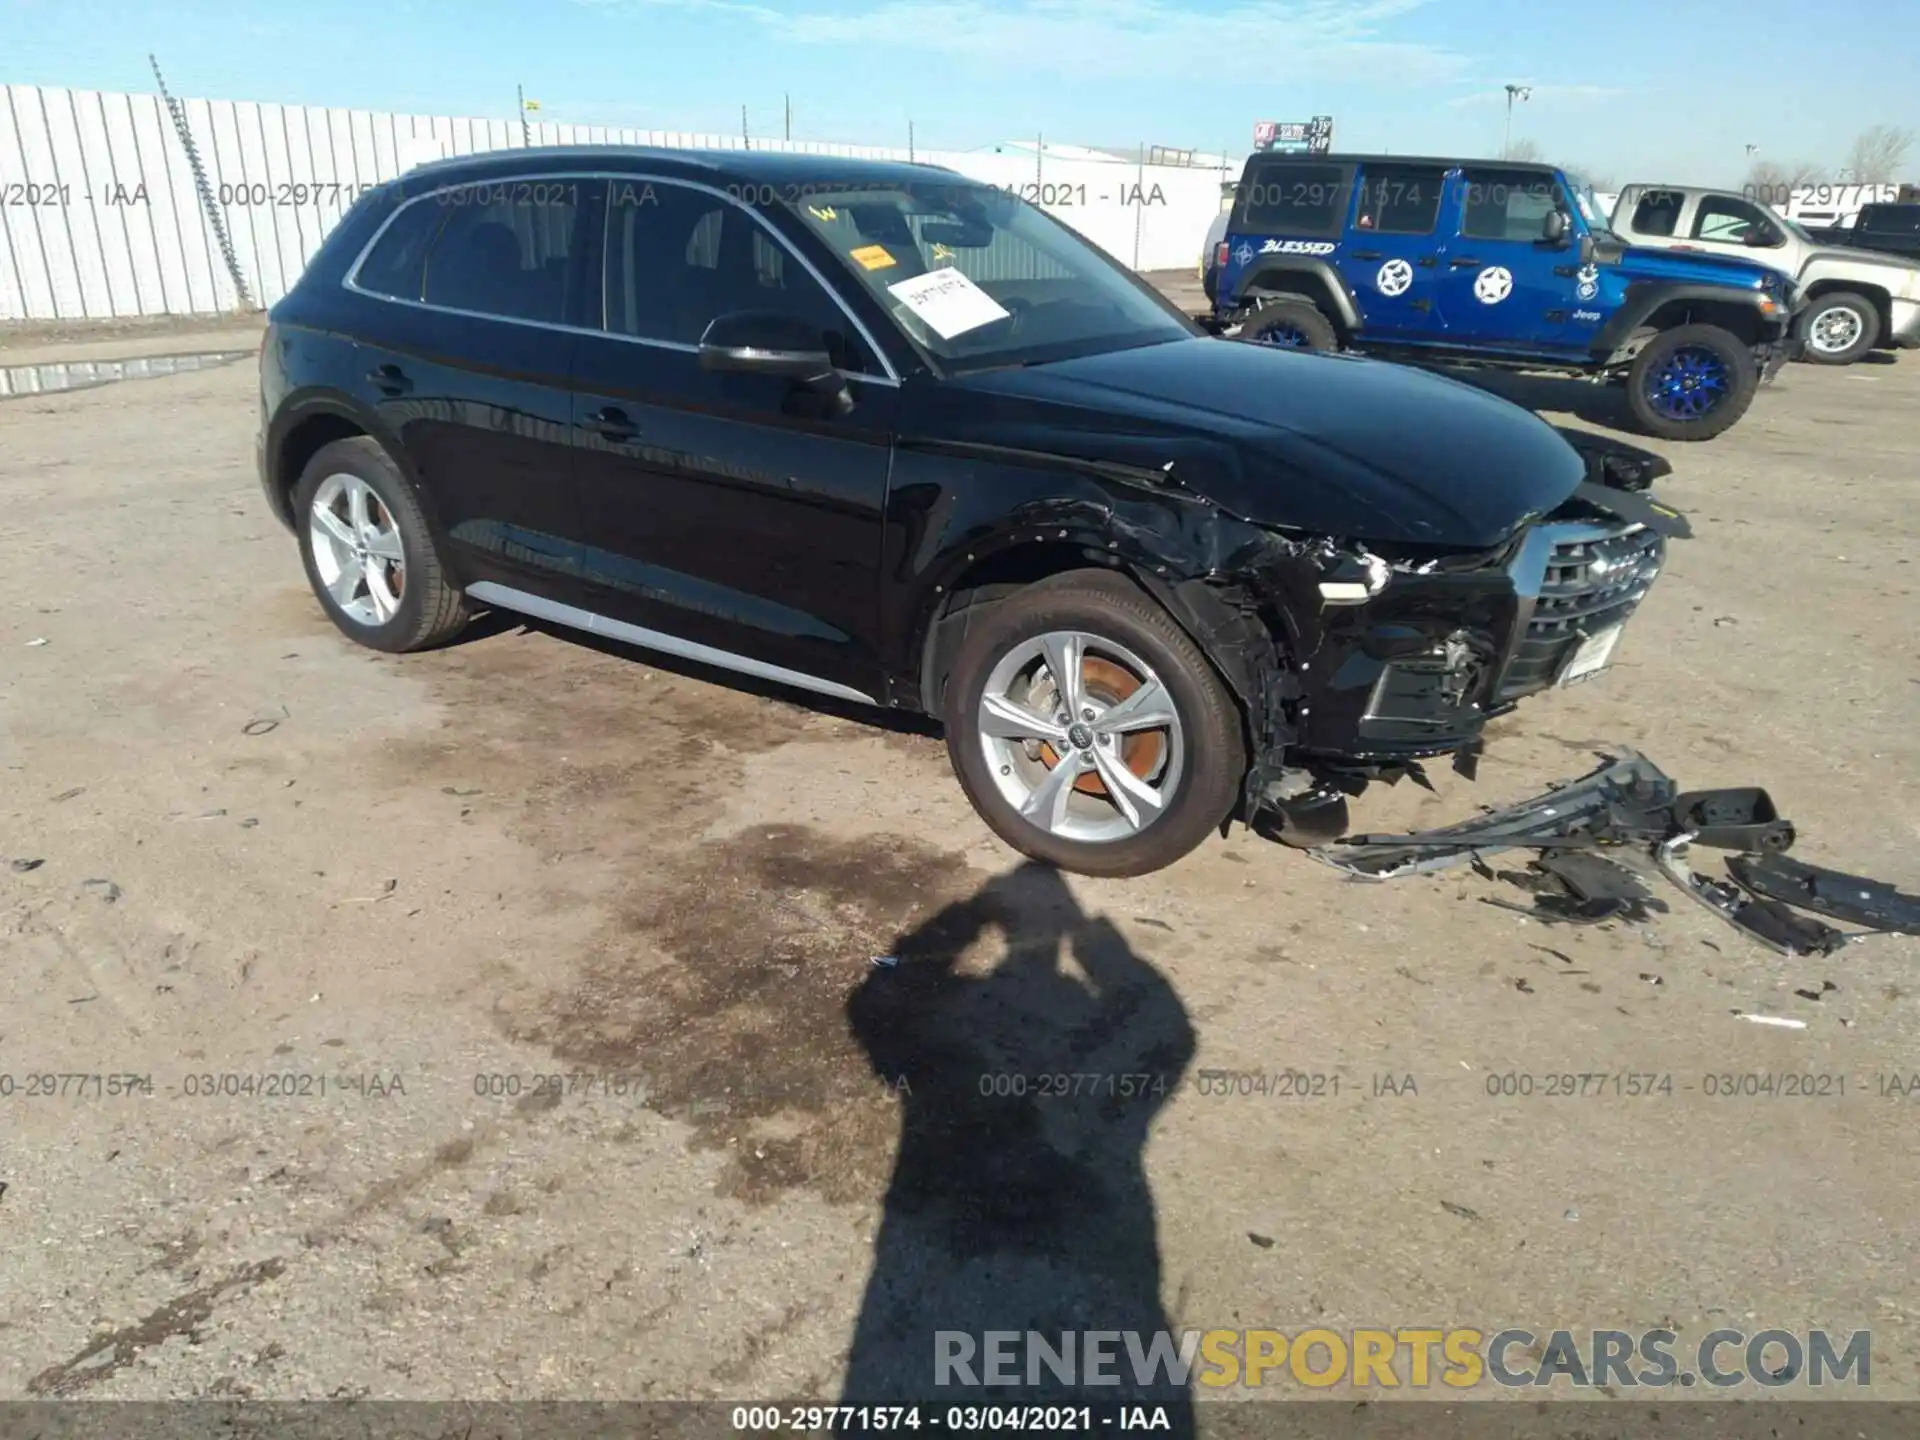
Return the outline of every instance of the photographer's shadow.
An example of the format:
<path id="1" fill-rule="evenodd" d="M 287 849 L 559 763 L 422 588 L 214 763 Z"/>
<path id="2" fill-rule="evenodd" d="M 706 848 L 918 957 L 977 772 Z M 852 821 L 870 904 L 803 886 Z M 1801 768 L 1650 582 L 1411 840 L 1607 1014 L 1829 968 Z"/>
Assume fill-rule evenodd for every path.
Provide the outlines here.
<path id="1" fill-rule="evenodd" d="M 848 1017 L 875 1070 L 900 1095 L 902 1131 L 867 1290 L 852 1344 L 842 1404 L 1164 1404 L 1177 1436 L 1193 1433 L 1186 1385 L 1161 1368 L 1139 1385 L 1124 1332 L 1143 1350 L 1171 1326 L 1163 1307 L 1155 1214 L 1142 1162 L 1152 1118 L 1179 1087 L 1195 1050 L 1195 1034 L 1172 987 L 1105 919 L 1086 916 L 1057 872 L 1031 862 L 944 910 L 894 945 L 895 966 L 875 969 L 849 1000 Z M 1044 1363 L 1029 1367 L 1028 1332 L 1057 1348 L 1067 1338 L 1074 1367 L 1071 1386 Z M 1105 1343 L 1109 1384 L 1087 1384 L 1082 1338 L 1090 1331 L 1123 1332 Z M 990 970 L 962 974 L 957 964 L 971 945 L 997 930 L 1005 946 Z M 992 1386 L 984 1335 L 1011 1331 L 1003 1376 L 1022 1383 Z M 939 1356 L 964 1354 L 969 1364 L 940 1374 Z"/>

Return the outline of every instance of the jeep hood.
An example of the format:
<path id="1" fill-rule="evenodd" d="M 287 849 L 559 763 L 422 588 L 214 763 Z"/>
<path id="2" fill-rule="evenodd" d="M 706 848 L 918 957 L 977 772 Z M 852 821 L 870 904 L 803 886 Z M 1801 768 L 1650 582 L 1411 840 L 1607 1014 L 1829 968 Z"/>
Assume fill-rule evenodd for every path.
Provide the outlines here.
<path id="1" fill-rule="evenodd" d="M 1302 352 L 1209 338 L 1192 338 L 1028 367 L 981 372 L 938 383 L 941 400 L 924 411 L 933 438 L 1002 446 L 1129 466 L 1258 524 L 1353 540 L 1478 549 L 1499 544 L 1524 523 L 1560 506 L 1585 479 L 1585 461 L 1555 430 L 1530 412 L 1468 385 L 1409 368 L 1352 356 Z"/>
<path id="2" fill-rule="evenodd" d="M 1705 253 L 1629 245 L 1615 265 L 1631 277 L 1669 281 L 1724 285 L 1746 290 L 1756 289 L 1762 280 L 1777 273 L 1757 262 Z"/>

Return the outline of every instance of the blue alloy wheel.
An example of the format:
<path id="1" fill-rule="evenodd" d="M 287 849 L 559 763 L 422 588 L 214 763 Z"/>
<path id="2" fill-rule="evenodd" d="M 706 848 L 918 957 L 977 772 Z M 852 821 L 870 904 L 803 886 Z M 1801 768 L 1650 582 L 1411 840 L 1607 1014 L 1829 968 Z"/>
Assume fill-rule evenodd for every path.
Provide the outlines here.
<path id="1" fill-rule="evenodd" d="M 1722 357 L 1707 347 L 1686 347 L 1675 351 L 1665 362 L 1646 375 L 1646 395 L 1652 409 L 1664 418 L 1682 423 L 1702 420 L 1716 409 L 1729 394 L 1731 377 Z"/>

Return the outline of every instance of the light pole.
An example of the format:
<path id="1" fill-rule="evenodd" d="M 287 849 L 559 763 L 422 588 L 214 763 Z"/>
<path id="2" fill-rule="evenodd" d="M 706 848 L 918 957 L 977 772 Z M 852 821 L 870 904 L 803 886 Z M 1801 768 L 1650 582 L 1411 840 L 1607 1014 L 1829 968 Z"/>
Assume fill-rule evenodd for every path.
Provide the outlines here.
<path id="1" fill-rule="evenodd" d="M 1524 102 L 1530 98 L 1532 87 L 1509 83 L 1504 86 L 1507 97 L 1505 135 L 1503 145 L 1502 158 L 1506 158 L 1511 150 L 1511 126 L 1513 107 L 1516 100 Z"/>

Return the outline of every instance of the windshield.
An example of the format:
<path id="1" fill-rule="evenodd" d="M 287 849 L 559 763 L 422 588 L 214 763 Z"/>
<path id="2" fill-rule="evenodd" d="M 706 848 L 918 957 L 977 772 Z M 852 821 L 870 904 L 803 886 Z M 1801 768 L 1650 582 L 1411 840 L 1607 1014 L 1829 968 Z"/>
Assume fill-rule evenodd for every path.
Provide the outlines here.
<path id="1" fill-rule="evenodd" d="M 1574 201 L 1589 229 L 1596 237 L 1605 238 L 1613 235 L 1609 217 L 1604 211 L 1591 184 L 1583 178 L 1571 173 L 1565 173 L 1565 181 Z"/>
<path id="2" fill-rule="evenodd" d="M 875 187 L 817 193 L 789 203 L 790 210 L 834 251 L 848 270 L 885 308 L 904 332 L 947 373 L 1031 364 L 1188 338 L 1196 332 L 1180 314 L 1092 245 L 1035 207 L 1006 192 L 958 180 L 949 184 Z"/>

